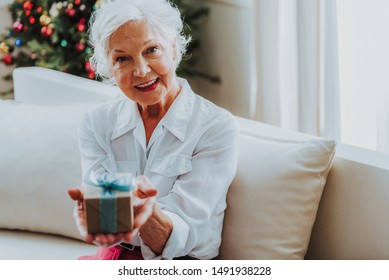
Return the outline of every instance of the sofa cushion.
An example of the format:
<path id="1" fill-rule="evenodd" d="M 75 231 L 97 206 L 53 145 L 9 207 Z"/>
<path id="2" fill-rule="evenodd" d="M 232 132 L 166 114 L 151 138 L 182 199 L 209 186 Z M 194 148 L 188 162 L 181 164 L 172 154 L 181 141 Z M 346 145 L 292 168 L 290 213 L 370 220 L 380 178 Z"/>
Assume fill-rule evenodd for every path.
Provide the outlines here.
<path id="1" fill-rule="evenodd" d="M 332 162 L 335 150 L 335 142 L 333 141 L 288 131 L 244 119 L 238 118 L 239 126 L 241 130 L 239 151 L 240 153 L 237 174 L 230 188 L 228 195 L 228 204 L 223 231 L 223 239 L 220 255 L 220 259 L 304 259 L 321 196 Z"/>
<path id="2" fill-rule="evenodd" d="M 0 203 L 0 228 L 18 229 L 57 234 L 76 238 L 80 238 L 72 216 L 74 204 L 67 195 L 67 189 L 78 186 L 81 181 L 81 174 L 80 157 L 78 149 L 77 136 L 78 125 L 83 114 L 97 105 L 91 104 L 75 104 L 56 106 L 47 106 L 27 104 L 14 101 L 0 101 Z"/>
<path id="3" fill-rule="evenodd" d="M 96 253 L 97 249 L 96 245 L 86 243 L 82 241 L 71 238 L 67 238 L 62 236 L 48 234 L 36 233 L 26 231 L 10 230 L 0 229 L 0 260 L 74 260 L 81 256 L 88 255 L 93 255 Z"/>

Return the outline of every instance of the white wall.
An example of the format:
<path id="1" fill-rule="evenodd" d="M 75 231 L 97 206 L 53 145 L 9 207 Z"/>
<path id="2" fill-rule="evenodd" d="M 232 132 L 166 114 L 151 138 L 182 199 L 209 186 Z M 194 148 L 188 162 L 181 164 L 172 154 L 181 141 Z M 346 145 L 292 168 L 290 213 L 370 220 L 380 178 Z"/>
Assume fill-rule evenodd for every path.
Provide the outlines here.
<path id="1" fill-rule="evenodd" d="M 11 0 L 0 0 L 0 31 L 1 33 L 6 32 L 6 28 L 10 26 L 11 22 L 11 18 L 8 11 L 7 5 L 13 1 Z M 0 92 L 6 91 L 12 87 L 12 83 L 8 82 L 7 83 L 2 79 L 0 78 Z M 11 71 L 11 67 L 5 67 L 3 63 L 1 63 L 0 66 L 0 77 Z"/>
<path id="2" fill-rule="evenodd" d="M 210 8 L 210 12 L 204 21 L 201 32 L 201 41 L 202 47 L 200 53 L 203 63 L 199 68 L 213 75 L 219 75 L 221 82 L 220 84 L 212 84 L 207 81 L 199 79 L 192 80 L 191 84 L 194 90 L 199 94 L 221 106 L 240 116 L 249 117 L 255 112 L 249 108 L 256 104 L 255 97 L 256 86 L 255 81 L 256 74 L 255 72 L 254 25 L 251 14 L 253 10 L 253 2 L 249 0 L 192 0 L 192 3 L 205 5 Z"/>

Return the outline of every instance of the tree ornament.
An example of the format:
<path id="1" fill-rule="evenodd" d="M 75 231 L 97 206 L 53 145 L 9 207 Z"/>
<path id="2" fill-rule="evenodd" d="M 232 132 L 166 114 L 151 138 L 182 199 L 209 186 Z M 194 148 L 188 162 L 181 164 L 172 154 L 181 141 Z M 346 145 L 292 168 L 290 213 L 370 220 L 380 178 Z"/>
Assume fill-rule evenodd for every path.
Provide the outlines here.
<path id="1" fill-rule="evenodd" d="M 45 13 L 41 15 L 39 19 L 39 21 L 42 26 L 46 26 L 50 24 L 51 22 L 51 17 L 46 14 L 48 13 Z"/>
<path id="2" fill-rule="evenodd" d="M 73 8 L 66 8 L 65 11 L 68 16 L 71 17 L 75 16 L 76 12 L 77 11 Z"/>
<path id="3" fill-rule="evenodd" d="M 58 16 L 59 15 L 59 11 L 58 7 L 56 3 L 53 3 L 51 6 L 50 10 L 49 11 L 50 16 L 54 18 Z"/>
<path id="4" fill-rule="evenodd" d="M 80 32 L 84 32 L 86 28 L 85 24 L 77 24 L 77 30 Z"/>
<path id="5" fill-rule="evenodd" d="M 5 42 L 1 42 L 0 45 L 0 53 L 4 55 L 8 55 L 9 53 L 9 48 Z"/>
<path id="6" fill-rule="evenodd" d="M 31 11 L 33 9 L 34 5 L 34 4 L 29 1 L 26 1 L 25 3 L 24 1 L 23 8 L 25 11 Z"/>
<path id="7" fill-rule="evenodd" d="M 37 9 L 36 9 L 38 13 L 42 13 L 43 9 L 40 5 Z"/>
<path id="8" fill-rule="evenodd" d="M 13 60 L 12 56 L 8 55 L 5 55 L 4 57 L 3 55 L 2 62 L 7 65 L 12 65 L 13 61 Z"/>
<path id="9" fill-rule="evenodd" d="M 91 65 L 89 61 L 88 61 L 86 62 L 85 63 L 85 70 L 88 74 L 88 76 L 92 76 L 89 74 L 93 73 L 93 75 L 95 71 L 94 69 Z M 94 78 L 94 75 L 93 76 Z"/>
<path id="10" fill-rule="evenodd" d="M 31 16 L 30 15 L 29 20 L 30 24 L 33 25 L 34 24 L 36 20 L 35 17 Z"/>
<path id="11" fill-rule="evenodd" d="M 44 26 L 41 28 L 41 32 L 42 36 L 46 37 L 50 37 L 53 33 L 53 29 L 49 26 Z"/>
<path id="12" fill-rule="evenodd" d="M 88 73 L 93 72 L 94 72 L 94 70 L 89 61 L 85 62 L 85 69 Z"/>
<path id="13" fill-rule="evenodd" d="M 81 4 L 81 0 L 76 0 L 74 1 L 75 5 L 80 5 Z"/>
<path id="14" fill-rule="evenodd" d="M 84 44 L 80 42 L 75 45 L 75 50 L 80 53 L 83 51 L 84 51 L 85 48 L 85 44 Z"/>
<path id="15" fill-rule="evenodd" d="M 89 47 L 87 47 L 85 51 L 87 55 L 91 55 L 92 53 L 92 49 Z"/>
<path id="16" fill-rule="evenodd" d="M 18 47 L 20 47 L 22 44 L 22 40 L 20 38 L 16 38 L 14 42 L 14 45 Z"/>
<path id="17" fill-rule="evenodd" d="M 81 18 L 77 24 L 76 27 L 79 32 L 84 32 L 86 30 L 85 19 L 83 18 Z"/>
<path id="18" fill-rule="evenodd" d="M 34 60 L 37 59 L 37 55 L 34 53 L 32 53 L 30 57 L 30 58 Z"/>
<path id="19" fill-rule="evenodd" d="M 23 29 L 23 23 L 18 20 L 13 24 L 13 30 L 16 32 L 21 32 Z"/>
<path id="20" fill-rule="evenodd" d="M 65 48 L 66 47 L 68 46 L 68 41 L 66 39 L 62 39 L 60 43 L 61 47 Z"/>

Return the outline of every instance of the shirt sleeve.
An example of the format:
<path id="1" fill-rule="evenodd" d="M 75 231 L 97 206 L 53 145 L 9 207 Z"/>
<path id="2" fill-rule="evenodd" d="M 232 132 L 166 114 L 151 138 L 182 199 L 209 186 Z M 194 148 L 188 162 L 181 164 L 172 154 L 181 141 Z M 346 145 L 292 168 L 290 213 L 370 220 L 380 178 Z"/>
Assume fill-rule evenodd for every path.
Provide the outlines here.
<path id="1" fill-rule="evenodd" d="M 179 176 L 175 182 L 170 193 L 164 197 L 158 198 L 158 207 L 172 219 L 173 229 L 161 256 L 156 256 L 152 251 L 142 245 L 142 253 L 146 259 L 171 259 L 176 257 L 188 255 L 201 259 L 210 259 L 217 256 L 221 240 L 221 235 L 228 188 L 232 181 L 236 171 L 238 155 L 237 151 L 238 131 L 235 119 L 230 115 L 223 115 L 212 122 L 199 139 L 192 157 L 192 171 Z"/>

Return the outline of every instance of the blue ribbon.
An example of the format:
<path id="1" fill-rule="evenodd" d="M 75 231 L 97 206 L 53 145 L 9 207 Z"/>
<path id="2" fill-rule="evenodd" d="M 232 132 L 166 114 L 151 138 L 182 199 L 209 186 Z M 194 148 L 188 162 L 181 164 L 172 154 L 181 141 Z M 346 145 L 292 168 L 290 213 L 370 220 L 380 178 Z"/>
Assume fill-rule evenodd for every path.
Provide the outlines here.
<path id="1" fill-rule="evenodd" d="M 116 212 L 117 214 L 116 197 L 116 191 L 129 191 L 134 189 L 133 182 L 133 177 L 130 173 L 124 176 L 118 177 L 112 174 L 104 173 L 97 177 L 93 173 L 89 181 L 95 186 L 103 188 L 103 189 L 100 195 L 100 229 L 102 233 L 116 233 L 117 231 Z"/>

